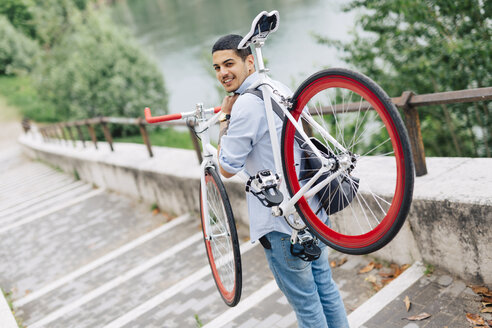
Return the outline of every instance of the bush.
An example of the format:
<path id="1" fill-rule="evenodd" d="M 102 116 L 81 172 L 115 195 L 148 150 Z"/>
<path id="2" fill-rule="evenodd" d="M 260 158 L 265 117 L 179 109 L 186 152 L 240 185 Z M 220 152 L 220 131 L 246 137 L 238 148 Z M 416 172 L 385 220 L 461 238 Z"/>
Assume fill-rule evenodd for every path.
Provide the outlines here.
<path id="1" fill-rule="evenodd" d="M 21 32 L 23 32 L 27 36 L 32 38 L 36 35 L 33 19 L 34 18 L 33 13 L 36 13 L 35 7 L 35 3 L 31 0 L 0 0 L 0 15 L 5 15 L 14 27 Z"/>
<path id="2" fill-rule="evenodd" d="M 0 15 L 0 35 L 2 36 L 0 39 L 0 75 L 11 75 L 31 71 L 35 57 L 39 52 L 39 48 L 37 44 L 20 32 L 16 30 L 5 16 Z"/>
<path id="3" fill-rule="evenodd" d="M 57 118 L 61 120 L 73 120 L 99 116 L 137 117 L 142 115 L 145 106 L 150 106 L 167 111 L 167 96 L 162 75 L 156 65 L 146 58 L 129 36 L 115 27 L 105 15 L 90 13 L 79 16 L 80 22 L 73 25 L 73 30 L 65 34 L 46 56 L 36 72 L 36 81 L 42 95 L 55 105 Z"/>

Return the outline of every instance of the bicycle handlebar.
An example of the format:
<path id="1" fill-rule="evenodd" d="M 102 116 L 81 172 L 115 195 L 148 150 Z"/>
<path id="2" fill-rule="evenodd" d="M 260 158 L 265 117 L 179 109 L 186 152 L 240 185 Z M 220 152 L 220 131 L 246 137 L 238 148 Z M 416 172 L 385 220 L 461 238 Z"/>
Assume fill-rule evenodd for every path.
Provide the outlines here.
<path id="1" fill-rule="evenodd" d="M 146 107 L 144 111 L 145 115 L 145 118 L 148 123 L 156 123 L 174 120 L 176 120 L 195 115 L 196 112 L 194 111 L 186 113 L 178 113 L 152 117 L 150 108 Z M 213 113 L 217 113 L 222 109 L 220 108 L 222 107 L 218 106 L 213 108 L 207 109 L 211 111 L 213 109 Z"/>

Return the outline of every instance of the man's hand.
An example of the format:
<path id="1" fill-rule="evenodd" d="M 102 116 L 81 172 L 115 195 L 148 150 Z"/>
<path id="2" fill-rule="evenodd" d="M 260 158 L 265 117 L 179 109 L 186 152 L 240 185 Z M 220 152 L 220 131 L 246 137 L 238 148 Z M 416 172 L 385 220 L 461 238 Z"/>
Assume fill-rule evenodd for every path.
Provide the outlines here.
<path id="1" fill-rule="evenodd" d="M 221 112 L 225 114 L 229 114 L 230 116 L 232 109 L 233 105 L 239 96 L 239 94 L 235 94 L 231 96 L 226 96 L 223 100 L 221 107 Z M 219 144 L 217 150 L 217 156 L 219 159 L 220 149 L 220 140 L 222 135 L 226 133 L 229 124 L 228 120 L 224 122 L 220 122 L 220 130 L 221 130 L 219 138 Z M 234 176 L 234 174 L 232 174 L 226 171 L 221 167 L 220 166 L 220 161 L 219 163 L 220 171 L 223 176 L 227 178 Z"/>
<path id="2" fill-rule="evenodd" d="M 227 114 L 231 114 L 233 104 L 234 104 L 237 99 L 239 95 L 240 94 L 235 94 L 231 96 L 226 96 L 223 100 L 221 107 L 221 112 Z"/>

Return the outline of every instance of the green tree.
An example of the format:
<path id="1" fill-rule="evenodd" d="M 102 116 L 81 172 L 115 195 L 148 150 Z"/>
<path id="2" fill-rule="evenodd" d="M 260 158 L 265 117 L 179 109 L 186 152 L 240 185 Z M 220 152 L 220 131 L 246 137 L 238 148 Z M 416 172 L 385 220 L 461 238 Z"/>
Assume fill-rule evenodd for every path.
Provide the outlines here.
<path id="1" fill-rule="evenodd" d="M 35 37 L 35 28 L 33 19 L 35 19 L 33 15 L 35 11 L 34 9 L 35 3 L 31 0 L 2 0 L 0 3 L 0 14 L 5 15 L 14 27 L 22 32 L 26 35 L 32 38 Z"/>
<path id="2" fill-rule="evenodd" d="M 396 96 L 408 89 L 420 94 L 492 86 L 492 37 L 492 2 L 477 0 L 353 0 L 344 10 L 360 10 L 353 39 L 348 44 L 318 36 L 320 42 L 336 46 L 344 51 L 343 58 L 357 69 L 368 75 L 384 88 L 390 96 Z M 419 108 L 424 145 L 428 156 L 492 156 L 492 119 L 491 115 L 492 103 L 481 103 L 427 107 Z"/>
<path id="3" fill-rule="evenodd" d="M 1 15 L 0 16 L 0 75 L 10 75 L 29 72 L 33 67 L 36 55 L 41 51 L 36 43 L 20 32 L 16 30 L 5 16 Z"/>
<path id="4" fill-rule="evenodd" d="M 35 75 L 38 87 L 44 97 L 55 105 L 57 116 L 60 120 L 72 120 L 98 116 L 141 117 L 145 107 L 149 106 L 166 111 L 167 107 L 167 94 L 165 90 L 163 78 L 157 66 L 146 57 L 129 35 L 123 32 L 111 23 L 107 17 L 100 13 L 89 13 L 79 17 L 80 21 L 73 25 L 73 31 L 64 34 L 60 40 L 45 56 Z"/>

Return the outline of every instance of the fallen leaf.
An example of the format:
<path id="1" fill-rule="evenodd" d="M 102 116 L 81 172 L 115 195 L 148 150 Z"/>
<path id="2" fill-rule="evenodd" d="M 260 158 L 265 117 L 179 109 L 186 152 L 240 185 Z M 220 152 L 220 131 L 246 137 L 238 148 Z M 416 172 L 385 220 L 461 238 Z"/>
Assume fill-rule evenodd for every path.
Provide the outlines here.
<path id="1" fill-rule="evenodd" d="M 347 262 L 348 261 L 347 257 L 343 257 L 343 259 L 342 257 L 338 263 L 337 262 L 338 266 L 340 266 Z"/>
<path id="2" fill-rule="evenodd" d="M 485 325 L 485 322 L 483 318 L 477 314 L 467 313 L 466 312 L 466 317 L 469 322 L 475 325 Z"/>
<path id="3" fill-rule="evenodd" d="M 425 312 L 424 312 L 417 315 L 405 318 L 406 319 L 412 321 L 420 321 L 428 318 L 432 316 L 431 315 Z"/>
<path id="4" fill-rule="evenodd" d="M 411 306 L 411 303 L 408 296 L 405 296 L 404 301 L 407 312 L 408 312 Z"/>
<path id="5" fill-rule="evenodd" d="M 381 281 L 383 285 L 385 285 L 389 283 L 395 279 L 396 278 L 383 278 Z"/>
<path id="6" fill-rule="evenodd" d="M 410 266 L 410 264 L 403 264 L 401 267 L 402 272 L 409 268 Z"/>
<path id="7" fill-rule="evenodd" d="M 330 264 L 331 268 L 339 267 L 348 261 L 347 257 L 344 257 L 338 260 L 339 261 L 335 260 L 331 261 Z"/>
<path id="8" fill-rule="evenodd" d="M 373 262 L 371 262 L 359 271 L 359 274 L 361 274 L 369 272 L 374 269 L 375 263 Z"/>
<path id="9" fill-rule="evenodd" d="M 492 313 L 492 307 L 486 307 L 482 309 L 481 312 L 484 313 Z M 492 325 L 492 319 L 489 324 L 491 327 Z"/>
<path id="10" fill-rule="evenodd" d="M 487 324 L 492 327 L 492 320 L 487 320 Z"/>
<path id="11" fill-rule="evenodd" d="M 489 292 L 488 288 L 483 286 L 472 285 L 468 286 L 477 294 L 488 294 Z M 485 295 L 488 296 L 490 295 Z"/>
<path id="12" fill-rule="evenodd" d="M 487 303 L 492 303 L 492 297 L 487 297 L 485 296 L 484 298 L 483 296 L 481 301 Z"/>
<path id="13" fill-rule="evenodd" d="M 364 279 L 367 281 L 371 283 L 373 288 L 373 290 L 378 291 L 383 288 L 383 285 L 377 281 L 377 277 L 374 275 L 370 275 Z"/>
<path id="14" fill-rule="evenodd" d="M 394 272 L 394 275 L 393 275 L 395 278 L 399 276 L 402 272 L 402 271 L 399 266 L 400 265 L 395 264 L 391 264 L 390 267 L 393 268 Z"/>
<path id="15" fill-rule="evenodd" d="M 382 264 L 380 263 L 375 263 L 374 266 L 374 268 L 379 269 L 383 268 L 382 267 Z"/>
<path id="16" fill-rule="evenodd" d="M 155 208 L 152 212 L 153 215 L 156 215 L 160 212 L 158 208 Z"/>
<path id="17" fill-rule="evenodd" d="M 390 277 L 394 277 L 394 272 L 387 272 L 381 271 L 377 273 L 382 277 L 386 277 L 386 278 Z"/>

